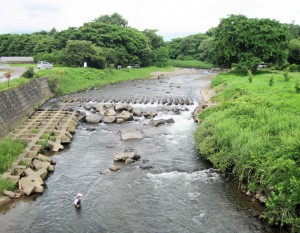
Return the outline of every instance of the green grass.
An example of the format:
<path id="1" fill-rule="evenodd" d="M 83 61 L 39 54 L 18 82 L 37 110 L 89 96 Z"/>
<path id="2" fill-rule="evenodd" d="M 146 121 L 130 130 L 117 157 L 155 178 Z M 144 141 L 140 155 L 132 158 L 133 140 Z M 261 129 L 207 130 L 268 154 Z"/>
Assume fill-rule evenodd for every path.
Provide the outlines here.
<path id="1" fill-rule="evenodd" d="M 0 91 L 2 91 L 10 89 L 15 88 L 21 85 L 29 82 L 30 80 L 31 79 L 21 78 L 15 78 L 17 79 L 13 79 L 9 81 L 9 85 L 8 87 L 8 83 L 7 81 L 2 83 L 0 83 Z"/>
<path id="2" fill-rule="evenodd" d="M 267 210 L 263 215 L 270 223 L 291 226 L 296 233 L 300 231 L 300 219 L 299 215 L 300 197 L 300 94 L 296 93 L 295 86 L 296 80 L 300 78 L 300 73 L 290 73 L 290 78 L 287 82 L 281 72 L 273 73 L 259 73 L 254 76 L 250 84 L 247 76 L 232 73 L 220 74 L 213 80 L 212 84 L 215 89 L 221 91 L 213 98 L 219 105 L 204 112 L 200 116 L 203 120 L 195 134 L 196 143 L 200 153 L 224 173 L 234 177 L 238 180 L 241 186 L 245 186 L 256 192 L 261 192 L 268 197 L 266 204 Z M 273 85 L 269 86 L 269 80 L 273 75 Z"/>
<path id="3" fill-rule="evenodd" d="M 8 137 L 1 140 L 0 141 L 0 174 L 1 174 L 8 170 L 11 166 L 11 165 L 19 155 L 24 149 L 27 145 L 22 141 L 12 139 Z M 6 190 L 10 190 L 14 189 L 14 185 L 9 181 L 0 177 L 0 195 L 2 195 L 3 191 Z"/>
<path id="4" fill-rule="evenodd" d="M 196 60 L 186 60 L 188 61 L 182 60 L 169 60 L 169 65 L 176 67 L 187 68 L 205 69 L 209 69 L 214 67 L 213 65 L 208 63 Z"/>
<path id="5" fill-rule="evenodd" d="M 146 78 L 151 77 L 151 73 L 157 71 L 170 71 L 174 69 L 173 67 L 161 68 L 155 67 L 151 67 L 136 69 L 130 69 L 110 70 L 108 69 L 102 70 L 90 68 L 72 68 L 62 67 L 60 68 L 56 67 L 56 68 L 38 71 L 37 74 L 39 77 L 43 77 L 47 76 L 50 83 L 51 88 L 54 89 L 57 95 L 69 94 L 92 88 L 105 86 L 106 85 L 120 82 L 130 80 Z M 58 88 L 55 87 L 58 86 Z"/>
<path id="6" fill-rule="evenodd" d="M 2 196 L 5 189 L 6 190 L 14 190 L 16 188 L 14 184 L 10 181 L 1 177 L 0 178 L 0 196 Z"/>
<path id="7" fill-rule="evenodd" d="M 11 138 L 8 137 L 3 139 L 0 142 L 0 174 L 6 171 L 11 165 L 19 154 L 23 151 L 26 146 L 26 145 L 23 141 L 19 140 L 15 140 Z"/>

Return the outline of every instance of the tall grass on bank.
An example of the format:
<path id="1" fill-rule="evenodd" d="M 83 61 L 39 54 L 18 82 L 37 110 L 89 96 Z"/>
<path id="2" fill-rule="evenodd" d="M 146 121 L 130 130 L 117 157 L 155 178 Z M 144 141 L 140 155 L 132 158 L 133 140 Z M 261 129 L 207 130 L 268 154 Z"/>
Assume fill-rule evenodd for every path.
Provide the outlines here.
<path id="1" fill-rule="evenodd" d="M 14 88 L 26 83 L 27 83 L 31 80 L 30 79 L 22 78 L 16 78 L 9 81 L 9 85 L 8 87 L 8 82 L 6 81 L 0 83 L 0 91 L 2 91 Z"/>
<path id="2" fill-rule="evenodd" d="M 296 79 L 300 77 L 300 73 L 291 73 L 289 81 L 285 80 L 282 74 L 264 73 L 254 75 L 252 83 L 248 81 L 247 76 L 231 73 L 226 74 L 219 74 L 213 81 L 213 87 L 220 91 L 213 99 L 219 102 L 219 106 L 207 110 L 200 115 L 202 122 L 195 134 L 197 146 L 201 154 L 223 172 L 236 178 L 241 186 L 245 186 L 251 191 L 261 193 L 267 197 L 266 205 L 267 209 L 263 215 L 271 224 L 290 226 L 292 232 L 300 232 L 300 104 L 300 94 L 296 93 L 294 86 Z M 272 86 L 268 85 L 271 75 L 274 81 Z"/>
<path id="3" fill-rule="evenodd" d="M 8 169 L 18 156 L 24 149 L 26 147 L 26 143 L 20 140 L 16 140 L 8 137 L 1 140 L 0 141 L 0 174 L 4 172 Z"/>
<path id="4" fill-rule="evenodd" d="M 119 69 L 121 70 L 109 69 L 101 70 L 90 68 L 72 68 L 63 67 L 59 68 L 55 68 L 46 70 L 41 70 L 36 73 L 40 77 L 49 76 L 48 80 L 52 88 L 55 89 L 57 95 L 69 94 L 88 89 L 98 87 L 123 81 L 138 79 L 146 78 L 151 77 L 151 73 L 157 71 L 171 71 L 175 68 L 169 67 L 165 68 L 151 67 L 136 69 Z"/>
<path id="5" fill-rule="evenodd" d="M 4 173 L 8 169 L 9 169 L 11 165 L 19 155 L 24 149 L 26 147 L 26 143 L 22 141 L 12 139 L 8 137 L 1 140 L 0 141 L 0 174 Z M 2 195 L 4 190 L 11 190 L 15 187 L 14 186 L 11 182 L 5 179 L 1 178 L 1 175 L 0 177 L 0 196 Z"/>
<path id="6" fill-rule="evenodd" d="M 169 60 L 169 65 L 171 66 L 185 68 L 205 69 L 210 69 L 214 67 L 212 64 L 196 60 Z"/>

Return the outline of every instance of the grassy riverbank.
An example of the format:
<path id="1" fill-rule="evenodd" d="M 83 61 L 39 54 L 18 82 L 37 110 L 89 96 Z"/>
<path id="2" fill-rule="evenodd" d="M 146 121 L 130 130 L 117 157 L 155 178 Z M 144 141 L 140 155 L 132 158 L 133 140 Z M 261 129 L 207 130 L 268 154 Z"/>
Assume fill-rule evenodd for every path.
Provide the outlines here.
<path id="1" fill-rule="evenodd" d="M 169 60 L 169 65 L 171 66 L 183 68 L 187 68 L 204 69 L 210 69 L 214 67 L 212 64 L 196 60 Z"/>
<path id="2" fill-rule="evenodd" d="M 90 68 L 77 68 L 59 67 L 61 68 L 56 68 L 38 71 L 37 74 L 40 77 L 49 76 L 49 81 L 50 85 L 55 91 L 57 95 L 61 95 L 73 93 L 88 89 L 101 87 L 109 84 L 121 82 L 130 80 L 146 78 L 151 77 L 151 73 L 158 71 L 171 71 L 175 69 L 173 67 L 161 68 L 155 67 L 151 67 L 136 69 L 119 69 L 121 70 L 109 69 L 101 70 Z"/>
<path id="3" fill-rule="evenodd" d="M 24 149 L 26 147 L 26 143 L 22 142 L 24 141 L 16 140 L 7 137 L 1 140 L 0 141 L 0 174 L 4 173 L 8 169 L 9 169 L 11 165 L 19 155 Z M 1 196 L 4 190 L 7 189 L 9 190 L 14 188 L 13 184 L 7 180 L 0 177 L 0 196 Z"/>
<path id="4" fill-rule="evenodd" d="M 205 111 L 199 116 L 203 121 L 196 131 L 195 136 L 200 153 L 224 173 L 231 175 L 239 181 L 242 187 L 246 186 L 252 193 L 260 193 L 267 197 L 266 205 L 267 209 L 263 216 L 272 224 L 280 224 L 292 226 L 295 232 L 300 232 L 300 219 L 299 214 L 300 206 L 300 93 L 296 92 L 296 84 L 300 78 L 300 73 L 290 73 L 288 82 L 281 73 L 260 73 L 254 76 L 251 84 L 247 76 L 231 73 L 227 74 L 220 74 L 213 80 L 212 85 L 218 93 L 212 100 L 219 102 L 218 106 Z"/>

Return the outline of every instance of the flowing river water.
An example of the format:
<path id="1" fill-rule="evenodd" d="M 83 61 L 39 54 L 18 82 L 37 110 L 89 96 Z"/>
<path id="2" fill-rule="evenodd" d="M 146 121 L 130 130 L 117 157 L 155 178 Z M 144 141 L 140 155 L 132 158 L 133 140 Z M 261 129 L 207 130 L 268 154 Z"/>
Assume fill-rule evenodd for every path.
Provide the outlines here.
<path id="1" fill-rule="evenodd" d="M 159 233 L 191 232 L 216 233 L 231 233 L 276 232 L 261 223 L 253 214 L 253 209 L 256 205 L 245 197 L 230 183 L 224 181 L 223 177 L 202 160 L 196 149 L 193 134 L 197 126 L 192 117 L 192 113 L 196 105 L 184 106 L 184 111 L 175 114 L 171 105 L 161 105 L 155 104 L 137 104 L 133 106 L 145 111 L 156 111 L 159 119 L 173 118 L 175 123 L 167 124 L 157 127 L 149 126 L 149 120 L 142 118 L 121 124 L 107 124 L 101 123 L 95 126 L 95 131 L 88 131 L 89 124 L 81 123 L 73 137 L 71 144 L 62 151 L 52 156 L 57 163 L 55 172 L 47 178 L 45 192 L 41 195 L 25 198 L 0 211 L 0 232 L 6 233 L 75 232 L 86 232 Z M 166 78 L 162 80 L 145 80 L 113 85 L 101 89 L 79 94 L 82 96 L 107 98 L 128 96 L 156 98 L 160 95 L 186 97 L 201 103 L 199 89 L 210 82 L 208 73 L 199 73 Z M 133 150 L 142 157 L 139 162 L 131 164 L 121 165 L 121 170 L 113 173 L 106 168 L 112 164 L 114 153 L 127 150 Z M 143 132 L 144 138 L 126 141 L 120 139 L 120 129 L 137 129 Z M 84 196 L 81 209 L 75 210 L 73 205 L 74 197 L 80 191 Z M 55 106 L 63 104 L 58 100 L 51 100 L 45 106 Z M 142 164 L 146 164 L 151 169 L 141 169 Z"/>

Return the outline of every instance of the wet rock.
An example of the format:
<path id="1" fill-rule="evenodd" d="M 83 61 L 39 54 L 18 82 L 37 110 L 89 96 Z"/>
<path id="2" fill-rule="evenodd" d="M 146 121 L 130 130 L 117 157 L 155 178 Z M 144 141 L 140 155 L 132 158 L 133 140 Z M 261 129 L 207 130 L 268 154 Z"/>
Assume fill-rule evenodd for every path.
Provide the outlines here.
<path id="1" fill-rule="evenodd" d="M 125 110 L 124 109 L 124 107 L 122 103 L 119 103 L 115 105 L 115 110 L 120 112 L 121 111 Z"/>
<path id="2" fill-rule="evenodd" d="M 179 113 L 180 109 L 177 107 L 173 107 L 172 110 L 174 113 Z"/>
<path id="3" fill-rule="evenodd" d="M 120 118 L 117 118 L 116 121 L 117 124 L 121 124 L 125 122 L 124 119 Z"/>
<path id="4" fill-rule="evenodd" d="M 109 166 L 109 170 L 113 171 L 114 172 L 118 171 L 119 169 L 120 171 L 120 167 L 114 164 L 113 164 Z"/>
<path id="5" fill-rule="evenodd" d="M 93 106 L 93 104 L 89 103 L 88 103 L 84 105 L 84 109 L 89 110 L 91 110 Z"/>
<path id="6" fill-rule="evenodd" d="M 86 128 L 86 131 L 95 131 L 96 129 L 96 127 L 90 127 L 90 126 Z"/>
<path id="7" fill-rule="evenodd" d="M 157 116 L 157 113 L 155 112 L 146 112 L 145 114 L 144 112 L 144 117 L 148 119 L 155 118 L 153 117 Z"/>
<path id="8" fill-rule="evenodd" d="M 100 116 L 97 114 L 90 114 L 85 117 L 85 121 L 88 123 L 95 124 L 99 124 L 97 123 L 101 122 L 101 116 Z"/>
<path id="9" fill-rule="evenodd" d="M 153 168 L 153 166 L 149 164 L 141 164 L 140 163 L 139 168 L 143 170 L 148 170 Z"/>
<path id="10" fill-rule="evenodd" d="M 116 116 L 117 114 L 115 110 L 113 109 L 115 108 L 110 108 L 106 110 L 106 115 L 109 116 Z"/>
<path id="11" fill-rule="evenodd" d="M 128 158 L 125 160 L 125 164 L 131 164 L 135 162 L 136 161 L 130 158 Z"/>
<path id="12" fill-rule="evenodd" d="M 130 160 L 136 160 L 140 159 L 140 156 L 136 154 L 134 153 L 136 152 L 119 152 L 114 155 L 114 161 L 121 162 L 126 162 L 127 159 L 131 159 L 129 160 L 127 161 L 130 162 Z"/>
<path id="13" fill-rule="evenodd" d="M 86 113 L 81 111 L 77 111 L 76 116 L 78 120 L 79 121 L 83 121 L 85 118 L 86 117 Z"/>
<path id="14" fill-rule="evenodd" d="M 127 130 L 125 129 L 120 131 L 121 135 L 121 140 L 125 141 L 126 140 L 139 139 L 143 139 L 144 137 L 142 131 L 138 130 Z"/>
<path id="15" fill-rule="evenodd" d="M 143 115 L 141 110 L 139 109 L 133 109 L 133 116 L 140 117 Z"/>
<path id="16" fill-rule="evenodd" d="M 96 111 L 100 112 L 101 110 L 105 110 L 104 107 L 104 103 L 98 103 L 98 105 L 97 103 L 95 107 Z"/>
<path id="17" fill-rule="evenodd" d="M 157 127 L 163 123 L 159 120 L 151 120 L 149 123 L 149 125 L 156 127 Z"/>
<path id="18" fill-rule="evenodd" d="M 173 118 L 168 118 L 170 119 L 161 119 L 161 122 L 164 124 L 168 123 L 168 124 L 172 123 L 176 123 L 175 122 Z"/>
<path id="19" fill-rule="evenodd" d="M 131 113 L 127 111 L 122 111 L 121 113 L 117 115 L 117 118 L 120 118 L 124 120 L 125 121 L 129 121 L 133 120 L 133 117 Z"/>
<path id="20" fill-rule="evenodd" d="M 116 120 L 116 116 L 106 116 L 103 118 L 103 122 L 106 123 L 111 124 L 109 123 L 114 123 Z"/>
<path id="21" fill-rule="evenodd" d="M 170 123 L 175 123 L 174 119 L 172 118 L 168 118 L 170 119 L 160 119 L 154 120 L 152 119 L 149 123 L 149 125 L 151 125 L 156 127 L 163 124 Z"/>

